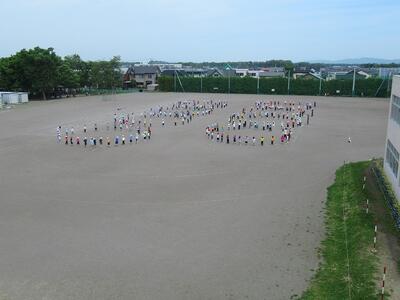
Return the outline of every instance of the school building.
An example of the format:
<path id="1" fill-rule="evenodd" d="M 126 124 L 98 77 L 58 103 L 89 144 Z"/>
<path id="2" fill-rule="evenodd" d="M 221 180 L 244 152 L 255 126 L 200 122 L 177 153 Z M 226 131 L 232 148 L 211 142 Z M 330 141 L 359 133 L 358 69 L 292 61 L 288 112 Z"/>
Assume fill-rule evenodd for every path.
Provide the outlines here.
<path id="1" fill-rule="evenodd" d="M 400 142 L 400 76 L 396 75 L 398 76 L 393 76 L 392 87 L 392 93 L 390 101 L 390 108 L 388 121 L 387 134 L 385 154 L 384 163 L 384 169 L 386 174 L 390 181 L 399 201 L 400 201 L 400 179 L 399 164 Z"/>

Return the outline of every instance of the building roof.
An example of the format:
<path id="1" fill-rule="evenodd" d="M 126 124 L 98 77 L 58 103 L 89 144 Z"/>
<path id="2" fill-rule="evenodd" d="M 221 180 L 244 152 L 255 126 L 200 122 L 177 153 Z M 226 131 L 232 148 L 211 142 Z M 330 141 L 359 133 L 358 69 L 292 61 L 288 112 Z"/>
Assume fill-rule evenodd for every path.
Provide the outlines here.
<path id="1" fill-rule="evenodd" d="M 187 73 L 188 74 L 206 74 L 207 72 L 207 70 L 199 68 L 194 68 L 188 67 L 190 68 L 183 68 L 183 71 Z"/>
<path id="2" fill-rule="evenodd" d="M 12 91 L 0 91 L 0 96 L 4 94 L 28 94 L 28 92 Z"/>
<path id="3" fill-rule="evenodd" d="M 283 67 L 264 67 L 266 68 L 261 68 L 261 70 L 268 72 L 284 72 L 285 70 L 285 68 Z"/>
<path id="4" fill-rule="evenodd" d="M 295 78 L 303 78 L 312 77 L 316 79 L 321 80 L 319 79 L 323 80 L 322 76 L 320 74 L 312 72 L 302 73 L 303 72 L 299 73 L 293 73 L 298 76 Z"/>
<path id="5" fill-rule="evenodd" d="M 138 66 L 134 66 L 133 69 L 134 73 L 137 74 L 153 74 L 160 73 L 160 70 L 158 66 L 144 65 L 140 65 Z"/>
<path id="6" fill-rule="evenodd" d="M 208 70 L 206 74 L 207 76 L 211 76 L 216 73 L 220 75 L 220 76 L 224 76 L 224 74 L 219 69 L 215 68 Z"/>
<path id="7" fill-rule="evenodd" d="M 321 75 L 316 73 L 311 72 L 307 74 L 310 75 L 316 78 L 316 79 L 320 79 L 323 80 L 322 76 Z"/>
<path id="8" fill-rule="evenodd" d="M 166 69 L 161 72 L 162 77 L 163 76 L 175 76 L 176 72 L 178 75 L 179 76 L 186 76 L 187 74 L 185 70 L 176 70 L 170 69 Z"/>
<path id="9" fill-rule="evenodd" d="M 226 70 L 222 70 L 223 76 L 228 77 L 226 76 L 235 77 L 236 75 L 236 70 L 232 69 L 224 69 Z"/>

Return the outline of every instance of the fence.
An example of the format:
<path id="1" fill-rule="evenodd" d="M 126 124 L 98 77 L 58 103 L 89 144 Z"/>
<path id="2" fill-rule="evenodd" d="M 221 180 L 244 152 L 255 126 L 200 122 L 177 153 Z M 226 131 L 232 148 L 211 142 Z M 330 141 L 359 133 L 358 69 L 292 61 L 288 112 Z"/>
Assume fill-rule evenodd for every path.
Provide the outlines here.
<path id="1" fill-rule="evenodd" d="M 387 180 L 385 175 L 383 171 L 383 160 L 379 159 L 372 162 L 372 170 L 377 180 L 378 185 L 380 189 L 383 194 L 387 204 L 391 212 L 391 214 L 395 222 L 396 227 L 400 230 L 400 206 L 388 180 Z"/>
<path id="2" fill-rule="evenodd" d="M 378 78 L 360 79 L 355 79 L 355 88 L 353 93 L 353 79 L 323 81 L 325 80 L 303 79 L 273 78 L 262 78 L 258 79 L 249 77 L 239 78 L 241 77 L 206 77 L 202 78 L 186 77 L 179 77 L 179 80 L 171 76 L 163 76 L 158 79 L 159 87 L 159 91 L 172 92 L 194 92 L 217 93 L 232 93 L 253 94 L 306 95 L 356 96 L 367 97 L 389 97 L 390 93 L 386 80 Z"/>
<path id="3" fill-rule="evenodd" d="M 96 95 L 117 94 L 120 94 L 138 92 L 139 90 L 137 89 L 124 89 L 120 88 L 112 89 L 99 89 L 89 88 L 85 89 L 83 88 L 79 90 L 79 94 Z"/>

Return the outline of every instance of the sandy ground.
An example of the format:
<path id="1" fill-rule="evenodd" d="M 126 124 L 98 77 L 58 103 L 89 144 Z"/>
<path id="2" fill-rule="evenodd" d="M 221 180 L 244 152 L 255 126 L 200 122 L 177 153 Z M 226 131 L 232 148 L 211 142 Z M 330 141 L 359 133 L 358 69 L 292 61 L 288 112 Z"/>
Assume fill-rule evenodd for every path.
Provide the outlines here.
<path id="1" fill-rule="evenodd" d="M 154 93 L 148 94 L 139 93 L 119 96 L 105 102 L 102 96 L 44 102 L 32 102 L 0 114 L 0 299 L 216 299 L 287 299 L 303 291 L 318 265 L 317 248 L 323 235 L 323 210 L 327 186 L 333 182 L 335 170 L 345 161 L 363 160 L 383 155 L 388 107 L 387 101 L 370 99 L 333 98 L 238 95 Z M 229 107 L 184 126 L 160 128 L 156 123 L 151 143 L 107 149 L 87 150 L 56 144 L 54 131 L 58 125 L 77 127 L 96 122 L 102 125 L 111 120 L 115 108 L 120 107 L 136 112 L 163 103 L 167 104 L 180 99 L 200 99 L 229 100 Z M 301 128 L 291 144 L 259 147 L 226 145 L 209 142 L 204 134 L 204 127 L 214 121 L 225 121 L 228 114 L 261 99 L 284 99 L 317 100 L 317 110 L 308 128 Z M 348 135 L 353 139 L 351 145 L 346 142 Z"/>

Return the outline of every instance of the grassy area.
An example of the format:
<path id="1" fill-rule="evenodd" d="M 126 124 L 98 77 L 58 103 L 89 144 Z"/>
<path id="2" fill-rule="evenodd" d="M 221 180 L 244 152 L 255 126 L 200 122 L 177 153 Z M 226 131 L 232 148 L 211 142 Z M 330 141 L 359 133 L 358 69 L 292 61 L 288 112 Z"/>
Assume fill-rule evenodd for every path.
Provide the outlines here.
<path id="1" fill-rule="evenodd" d="M 366 214 L 364 207 L 367 191 L 362 188 L 364 174 L 371 162 L 359 162 L 345 165 L 337 170 L 334 184 L 328 188 L 328 196 L 326 206 L 326 237 L 322 244 L 321 250 L 322 262 L 307 291 L 299 298 L 303 300 L 316 299 L 320 300 L 325 299 L 377 299 L 376 277 L 378 258 L 372 253 L 374 232 L 374 217 L 372 213 Z"/>

